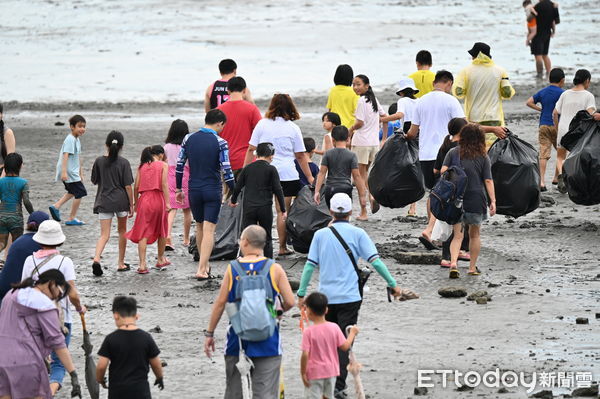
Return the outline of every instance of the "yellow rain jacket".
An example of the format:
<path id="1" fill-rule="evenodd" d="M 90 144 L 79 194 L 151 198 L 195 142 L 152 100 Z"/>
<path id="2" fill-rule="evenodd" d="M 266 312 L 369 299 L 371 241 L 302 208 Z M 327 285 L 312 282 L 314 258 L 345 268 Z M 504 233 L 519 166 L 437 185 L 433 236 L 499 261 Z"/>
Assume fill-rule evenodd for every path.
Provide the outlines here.
<path id="1" fill-rule="evenodd" d="M 480 52 L 470 65 L 460 72 L 454 82 L 453 91 L 454 96 L 460 99 L 464 99 L 465 114 L 468 121 L 480 123 L 493 126 L 504 126 L 504 117 L 502 105 L 502 100 L 509 100 L 514 96 L 515 92 L 514 88 L 510 85 L 506 71 L 502 68 L 494 64 L 491 58 Z"/>

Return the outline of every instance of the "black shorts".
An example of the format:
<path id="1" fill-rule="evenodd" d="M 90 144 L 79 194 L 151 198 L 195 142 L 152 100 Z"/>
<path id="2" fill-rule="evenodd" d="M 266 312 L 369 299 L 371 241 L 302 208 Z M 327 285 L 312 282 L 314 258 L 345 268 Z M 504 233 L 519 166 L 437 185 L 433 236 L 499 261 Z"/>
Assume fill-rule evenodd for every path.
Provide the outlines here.
<path id="1" fill-rule="evenodd" d="M 81 181 L 74 182 L 70 183 L 67 183 L 63 181 L 65 188 L 68 193 L 73 195 L 75 199 L 78 199 L 87 196 L 87 192 L 85 187 Z"/>
<path id="2" fill-rule="evenodd" d="M 438 177 L 434 172 L 435 160 L 428 161 L 420 161 L 420 165 L 424 178 L 425 187 L 428 189 L 432 189 L 435 185 L 437 181 Z"/>
<path id="3" fill-rule="evenodd" d="M 295 180 L 293 181 L 281 181 L 281 185 L 283 190 L 284 197 L 294 197 L 298 195 L 298 193 L 302 187 L 302 185 L 299 180 Z"/>
<path id="4" fill-rule="evenodd" d="M 551 36 L 543 34 L 536 34 L 532 40 L 530 46 L 531 54 L 536 55 L 548 55 Z"/>
<path id="5" fill-rule="evenodd" d="M 352 200 L 352 186 L 334 186 L 326 185 L 325 188 L 324 195 L 325 199 L 328 209 L 330 208 L 330 201 L 334 194 L 339 193 L 347 193 Z"/>

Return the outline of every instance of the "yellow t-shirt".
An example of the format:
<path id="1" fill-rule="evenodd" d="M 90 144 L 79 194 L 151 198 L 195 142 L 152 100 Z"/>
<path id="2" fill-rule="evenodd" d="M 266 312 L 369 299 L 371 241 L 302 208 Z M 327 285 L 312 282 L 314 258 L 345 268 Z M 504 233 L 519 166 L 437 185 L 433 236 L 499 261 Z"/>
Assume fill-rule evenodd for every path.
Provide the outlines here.
<path id="1" fill-rule="evenodd" d="M 340 116 L 342 124 L 348 128 L 352 127 L 355 122 L 354 114 L 356 109 L 359 97 L 350 86 L 341 85 L 337 85 L 332 87 L 329 93 L 326 107 L 332 112 L 336 113 Z"/>
<path id="2" fill-rule="evenodd" d="M 416 88 L 420 91 L 414 97 L 419 98 L 433 90 L 433 82 L 435 78 L 435 73 L 430 70 L 419 70 L 408 76 L 414 81 Z"/>

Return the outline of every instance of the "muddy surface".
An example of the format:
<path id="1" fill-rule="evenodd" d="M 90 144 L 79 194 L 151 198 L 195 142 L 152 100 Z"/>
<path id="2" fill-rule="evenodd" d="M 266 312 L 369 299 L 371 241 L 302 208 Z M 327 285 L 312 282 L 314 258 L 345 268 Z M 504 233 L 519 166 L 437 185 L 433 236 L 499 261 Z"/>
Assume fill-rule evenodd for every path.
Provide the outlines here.
<path id="1" fill-rule="evenodd" d="M 406 218 L 407 209 L 384 209 L 358 225 L 366 229 L 382 250 L 385 261 L 401 286 L 420 292 L 421 300 L 388 304 L 383 279 L 372 277 L 359 320 L 361 331 L 355 346 L 356 357 L 363 363 L 362 379 L 369 398 L 405 398 L 414 396 L 418 369 L 509 370 L 530 374 L 534 372 L 593 371 L 595 380 L 600 377 L 600 320 L 594 316 L 600 312 L 600 206 L 579 207 L 552 188 L 544 195 L 543 208 L 517 220 L 495 215 L 483 225 L 483 246 L 479 267 L 483 273 L 477 277 L 466 276 L 466 264 L 461 264 L 461 279 L 449 281 L 447 271 L 434 264 L 399 264 L 394 258 L 396 253 L 421 251 L 417 238 L 424 225 L 424 218 Z M 191 279 L 196 265 L 181 244 L 181 215 L 175 228 L 176 251 L 169 256 L 174 265 L 163 273 L 152 271 L 148 276 L 116 272 L 117 241 L 113 236 L 103 256 L 104 277 L 93 278 L 90 265 L 100 226 L 91 211 L 95 189 L 85 180 L 90 195 L 83 200 L 80 216 L 88 225 L 81 227 L 63 227 L 68 239 L 61 251 L 75 260 L 78 286 L 89 309 L 87 320 L 97 350 L 106 334 L 114 329 L 110 306 L 114 295 L 134 295 L 140 303 L 140 327 L 152 332 L 166 362 L 164 392 L 153 390 L 154 398 L 219 398 L 224 392 L 224 361 L 220 354 L 211 360 L 204 356 L 202 331 L 206 326 L 219 282 L 201 282 Z M 75 111 L 88 117 L 88 130 L 82 140 L 86 180 L 95 157 L 102 154 L 105 135 L 114 128 L 126 133 L 124 153 L 135 169 L 143 146 L 162 143 L 171 120 L 183 116 L 193 129 L 201 126 L 200 104 L 126 104 L 118 105 L 92 104 L 43 106 L 14 104 L 4 120 L 16 131 L 18 151 L 26 158 L 22 176 L 29 179 L 35 208 L 44 209 L 64 193 L 62 185 L 53 182 L 57 153 L 68 128 L 54 123 L 65 122 Z M 288 313 L 282 323 L 286 392 L 290 398 L 302 397 L 302 383 L 299 377 L 300 333 L 296 309 Z M 518 86 L 519 95 L 505 106 L 509 127 L 522 138 L 537 145 L 537 117 L 522 105 L 535 88 Z M 498 388 L 459 389 L 452 384 L 443 389 L 439 377 L 423 397 L 438 398 L 526 398 L 525 391 L 514 388 L 498 394 Z M 299 122 L 304 134 L 321 140 L 320 116 L 325 100 L 323 96 L 298 100 L 303 117 Z M 450 286 L 462 288 L 469 294 L 484 290 L 493 301 L 469 301 L 464 298 L 441 298 L 437 290 Z M 76 320 L 71 349 L 81 376 L 84 367 L 80 324 Z M 299 279 L 305 259 L 299 257 L 281 262 L 292 279 Z M 224 317 L 216 332 L 218 352 L 223 349 L 226 321 Z M 135 270 L 138 262 L 135 245 L 128 245 L 127 260 Z M 222 274 L 227 263 L 215 261 L 212 272 Z M 418 203 L 418 215 L 425 215 L 425 200 Z M 589 324 L 576 324 L 577 317 L 589 318 Z M 155 247 L 149 248 L 150 264 L 155 260 Z M 572 391 L 554 389 L 555 396 Z M 382 96 L 382 103 L 389 103 L 392 96 Z M 66 399 L 66 391 L 57 396 Z"/>

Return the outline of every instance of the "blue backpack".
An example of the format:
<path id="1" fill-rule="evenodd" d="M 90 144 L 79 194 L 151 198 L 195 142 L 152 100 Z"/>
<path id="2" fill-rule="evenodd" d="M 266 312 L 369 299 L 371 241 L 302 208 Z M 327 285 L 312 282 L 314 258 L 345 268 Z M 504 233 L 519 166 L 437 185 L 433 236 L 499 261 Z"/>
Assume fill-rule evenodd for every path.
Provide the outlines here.
<path id="1" fill-rule="evenodd" d="M 432 213 L 438 220 L 443 221 L 451 225 L 457 224 L 461 221 L 464 212 L 463 207 L 463 199 L 467 184 L 468 178 L 462 167 L 459 151 L 455 150 L 455 156 L 454 165 L 450 166 L 442 175 L 430 193 L 430 208 Z"/>
<path id="2" fill-rule="evenodd" d="M 260 270 L 254 270 L 254 273 L 248 273 L 237 260 L 233 260 L 230 264 L 239 276 L 235 293 L 235 303 L 238 311 L 230 315 L 230 322 L 235 332 L 239 338 L 248 341 L 256 342 L 265 340 L 272 336 L 275 331 L 276 321 L 273 313 L 274 303 L 273 292 L 269 280 L 269 272 L 275 261 L 268 259 L 263 264 Z"/>

